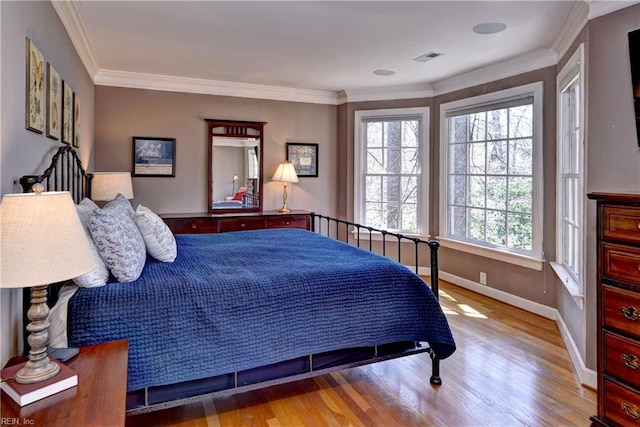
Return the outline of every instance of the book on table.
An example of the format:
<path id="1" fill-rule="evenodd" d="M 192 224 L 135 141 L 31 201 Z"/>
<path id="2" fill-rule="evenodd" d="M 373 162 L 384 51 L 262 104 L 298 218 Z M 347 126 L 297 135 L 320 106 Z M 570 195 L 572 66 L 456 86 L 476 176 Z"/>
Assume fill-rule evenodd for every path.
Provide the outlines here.
<path id="1" fill-rule="evenodd" d="M 16 402 L 21 406 L 24 406 L 49 396 L 73 387 L 78 385 L 78 376 L 76 372 L 63 363 L 52 359 L 50 362 L 60 364 L 60 372 L 53 377 L 40 382 L 29 384 L 21 384 L 16 382 L 14 378 L 17 372 L 26 364 L 22 363 L 5 368 L 1 370 L 0 375 L 1 379 L 0 388 Z"/>

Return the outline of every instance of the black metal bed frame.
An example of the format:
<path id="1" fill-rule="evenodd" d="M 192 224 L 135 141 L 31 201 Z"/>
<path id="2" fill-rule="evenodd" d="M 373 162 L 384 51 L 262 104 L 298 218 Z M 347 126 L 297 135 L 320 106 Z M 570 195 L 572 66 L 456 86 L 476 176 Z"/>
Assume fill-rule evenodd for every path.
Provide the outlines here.
<path id="1" fill-rule="evenodd" d="M 388 344 L 370 347 L 339 350 L 325 353 L 313 354 L 263 367 L 221 375 L 216 377 L 165 386 L 151 387 L 127 393 L 127 416 L 169 408 L 207 399 L 299 380 L 340 370 L 419 353 L 428 353 L 432 360 L 431 384 L 438 385 L 442 383 L 440 376 L 440 361 L 427 343 L 411 342 Z M 382 237 L 382 255 L 386 256 L 386 239 L 396 239 L 398 244 L 398 261 L 401 261 L 402 245 L 414 243 L 416 275 L 418 271 L 420 248 L 425 245 L 430 249 L 430 283 L 433 294 L 438 298 L 438 256 L 439 241 L 427 240 L 365 226 L 348 221 L 311 213 L 311 231 L 333 237 L 346 243 L 361 246 L 361 233 L 365 232 L 369 234 L 379 233 Z M 74 149 L 65 145 L 56 152 L 49 167 L 40 175 L 23 176 L 20 180 L 24 192 L 31 192 L 34 183 L 43 183 L 46 191 L 70 191 L 76 202 L 91 195 L 91 182 L 93 175 L 85 171 Z M 62 283 L 49 286 L 49 305 L 55 304 Z M 24 295 L 24 324 L 29 323 L 26 314 L 29 308 L 30 295 L 27 288 Z M 372 240 L 369 238 L 369 251 L 374 252 Z M 29 348 L 25 336 L 25 352 Z"/>

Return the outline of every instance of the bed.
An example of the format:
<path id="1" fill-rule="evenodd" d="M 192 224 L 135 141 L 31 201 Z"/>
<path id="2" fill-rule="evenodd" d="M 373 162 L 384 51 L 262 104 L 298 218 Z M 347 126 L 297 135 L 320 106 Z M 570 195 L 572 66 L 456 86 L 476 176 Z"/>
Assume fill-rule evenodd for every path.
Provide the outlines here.
<path id="1" fill-rule="evenodd" d="M 296 380 L 348 367 L 419 353 L 428 353 L 433 360 L 431 383 L 440 384 L 439 362 L 455 352 L 455 343 L 437 297 L 437 243 L 413 239 L 417 253 L 419 244 L 424 243 L 431 249 L 432 278 L 436 277 L 433 292 L 417 274 L 394 260 L 313 231 L 294 229 L 268 229 L 215 234 L 176 235 L 177 256 L 172 263 L 162 262 L 148 256 L 140 278 L 122 284 L 111 278 L 105 286 L 85 288 L 65 287 L 55 312 L 65 303 L 67 308 L 65 331 L 70 346 L 79 346 L 121 339 L 129 339 L 129 354 L 127 411 L 129 415 L 180 405 L 199 399 Z M 70 174 L 65 172 L 65 180 L 54 179 L 51 185 L 47 176 L 23 177 L 25 192 L 30 188 L 28 181 L 45 183 L 46 190 L 58 190 L 58 181 L 64 183 Z M 91 176 L 79 168 L 77 187 L 82 188 L 77 199 L 90 194 Z M 361 226 L 338 220 L 352 229 L 360 230 Z M 313 221 L 321 226 L 322 215 Z M 66 153 L 76 154 L 68 147 L 63 147 Z"/>

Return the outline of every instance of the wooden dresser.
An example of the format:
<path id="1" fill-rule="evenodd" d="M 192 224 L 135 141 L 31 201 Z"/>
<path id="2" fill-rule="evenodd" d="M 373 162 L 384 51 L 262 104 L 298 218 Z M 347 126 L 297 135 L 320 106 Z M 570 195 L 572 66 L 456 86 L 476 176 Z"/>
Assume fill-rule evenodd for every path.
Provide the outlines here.
<path id="1" fill-rule="evenodd" d="M 309 230 L 311 226 L 310 212 L 292 209 L 289 213 L 283 214 L 276 211 L 268 212 L 235 213 L 223 214 L 198 213 L 190 214 L 166 214 L 160 215 L 174 234 L 188 234 L 215 233 L 273 228 L 299 228 Z"/>
<path id="2" fill-rule="evenodd" d="M 598 218 L 598 321 L 598 414 L 591 419 L 595 425 L 616 426 L 640 426 L 640 194 L 591 193 L 587 196 L 593 200 L 597 200 Z"/>

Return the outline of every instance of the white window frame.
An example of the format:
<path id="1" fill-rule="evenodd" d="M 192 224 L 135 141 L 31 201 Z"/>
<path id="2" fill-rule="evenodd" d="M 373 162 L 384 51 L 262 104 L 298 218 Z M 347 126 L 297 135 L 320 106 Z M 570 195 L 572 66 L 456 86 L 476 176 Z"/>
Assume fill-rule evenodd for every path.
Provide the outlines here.
<path id="1" fill-rule="evenodd" d="M 558 74 L 556 81 L 557 119 L 556 174 L 556 261 L 549 263 L 580 309 L 583 309 L 584 302 L 585 252 L 584 248 L 586 216 L 584 208 L 585 148 L 584 140 L 585 128 L 585 99 L 584 44 L 581 44 Z M 577 269 L 577 277 L 565 266 L 564 253 L 565 238 L 563 228 L 565 203 L 568 199 L 565 193 L 563 183 L 564 172 L 563 168 L 566 152 L 564 144 L 567 131 L 566 127 L 564 95 L 566 89 L 577 84 L 579 88 L 578 111 L 578 139 L 577 144 L 580 149 L 578 155 L 578 186 L 573 208 L 577 209 L 581 224 L 578 225 L 579 231 L 578 245 L 576 245 L 578 264 Z"/>
<path id="2" fill-rule="evenodd" d="M 419 144 L 420 156 L 419 161 L 418 198 L 417 221 L 417 230 L 414 234 L 403 231 L 404 234 L 423 236 L 429 236 L 429 112 L 429 107 L 406 108 L 373 110 L 363 110 L 355 111 L 354 132 L 354 222 L 364 225 L 366 219 L 364 198 L 366 158 L 364 154 L 363 127 L 363 121 L 369 119 L 392 119 L 400 117 L 414 116 L 420 121 L 419 136 Z"/>
<path id="3" fill-rule="evenodd" d="M 542 244 L 543 232 L 543 115 L 543 82 L 537 82 L 521 86 L 464 99 L 441 104 L 440 109 L 440 186 L 439 209 L 439 239 L 442 246 L 509 263 L 541 271 L 544 264 L 544 260 Z M 447 116 L 455 112 L 486 105 L 488 109 L 494 104 L 519 99 L 525 97 L 533 97 L 533 151 L 532 155 L 533 167 L 533 181 L 532 214 L 533 234 L 532 248 L 530 252 L 515 251 L 460 239 L 450 234 L 448 221 L 449 169 L 449 128 L 447 124 Z"/>

